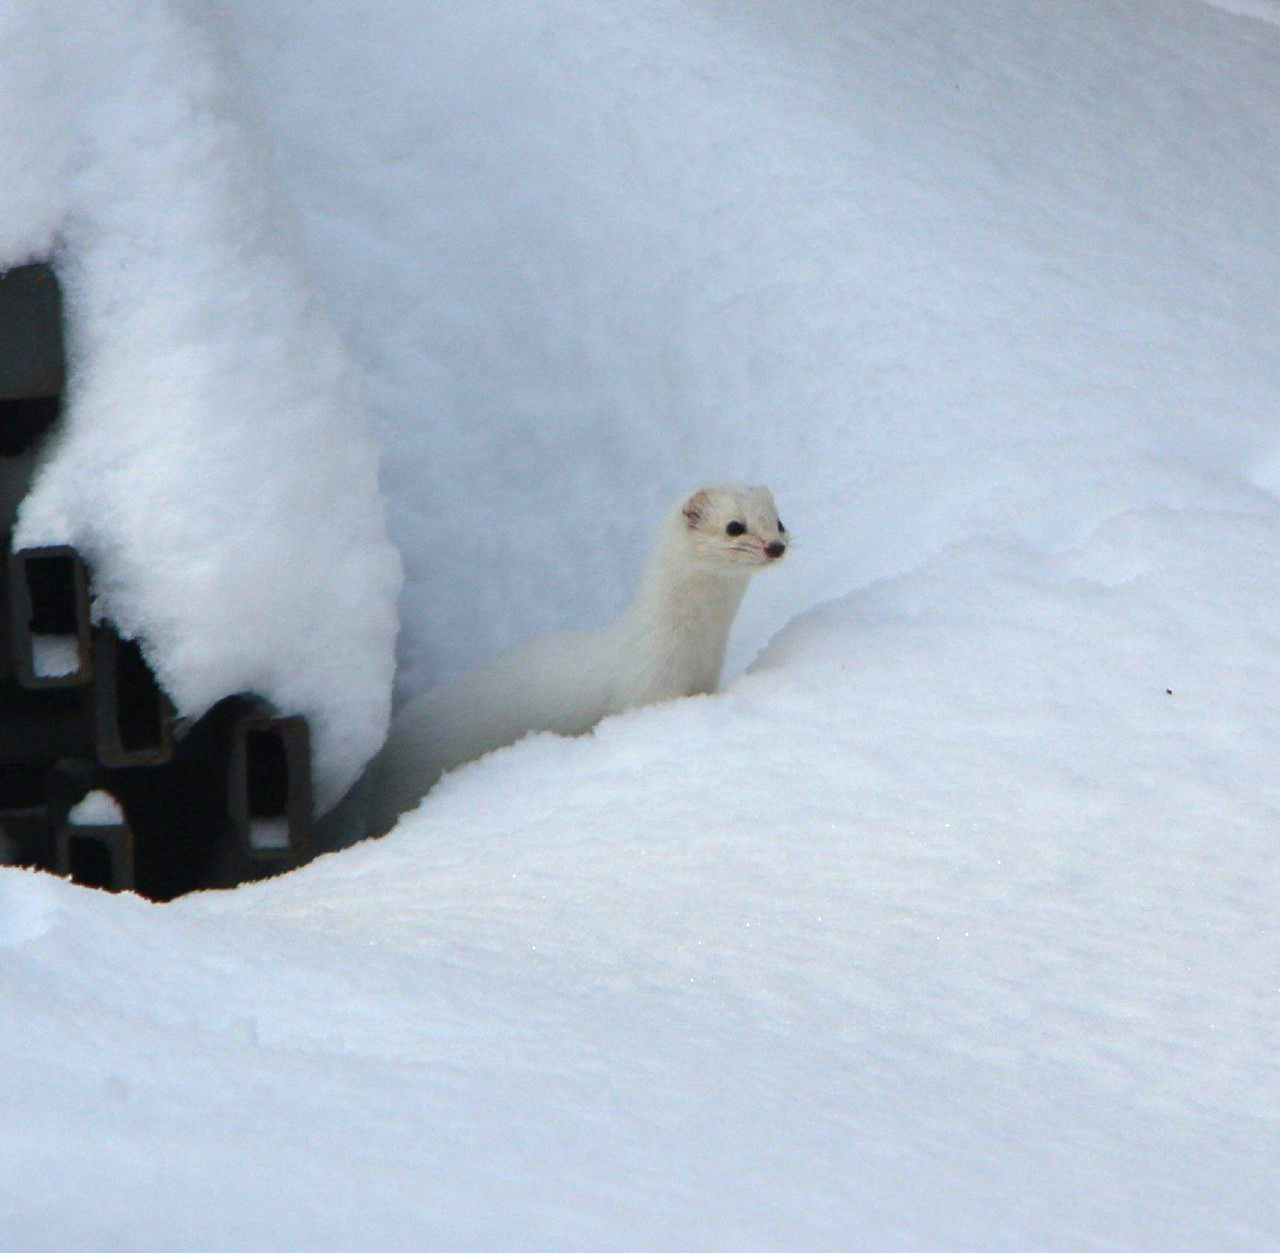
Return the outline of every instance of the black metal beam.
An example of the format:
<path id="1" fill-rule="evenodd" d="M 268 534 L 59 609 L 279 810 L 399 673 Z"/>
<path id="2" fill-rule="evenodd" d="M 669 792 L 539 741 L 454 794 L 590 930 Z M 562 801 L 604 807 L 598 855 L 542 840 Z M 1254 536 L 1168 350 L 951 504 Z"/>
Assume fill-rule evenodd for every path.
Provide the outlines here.
<path id="1" fill-rule="evenodd" d="M 92 677 L 90 650 L 90 622 L 88 581 L 84 565 L 75 549 L 64 544 L 21 549 L 10 554 L 8 587 L 10 656 L 18 683 L 29 689 L 72 687 L 88 683 Z"/>

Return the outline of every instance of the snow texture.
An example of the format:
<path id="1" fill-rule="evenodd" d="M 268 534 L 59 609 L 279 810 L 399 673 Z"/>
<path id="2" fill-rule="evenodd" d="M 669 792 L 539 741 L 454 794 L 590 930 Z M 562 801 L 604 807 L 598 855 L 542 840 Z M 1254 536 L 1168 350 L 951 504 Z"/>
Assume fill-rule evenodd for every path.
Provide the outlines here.
<path id="1" fill-rule="evenodd" d="M 284 819 L 255 818 L 250 821 L 248 836 L 250 844 L 255 850 L 280 850 L 289 848 L 289 830 L 288 821 Z"/>
<path id="2" fill-rule="evenodd" d="M 13 1248 L 973 1249 L 1273 1250 L 1280 1241 L 1280 786 L 1280 216 L 1280 27 L 1192 0 L 1129 6 L 1098 0 L 838 0 L 486 2 L 231 0 L 229 26 L 324 296 L 370 383 L 394 534 L 405 556 L 403 696 L 545 628 L 599 625 L 626 603 L 661 504 L 698 479 L 766 481 L 802 544 L 743 602 L 725 691 L 612 716 L 578 740 L 540 734 L 454 772 L 391 833 L 270 882 L 157 906 L 0 869 L 0 1228 Z M 54 190 L 36 143 L 7 221 L 36 241 Z M 5 39 L 3 60 L 38 88 L 43 63 Z M 142 8 L 119 19 L 112 39 L 136 39 Z M 164 131 L 179 152 L 200 142 L 178 124 Z"/>
<path id="3" fill-rule="evenodd" d="M 15 544 L 74 543 L 92 567 L 97 613 L 137 639 L 181 713 L 194 718 L 223 696 L 250 691 L 312 721 L 318 800 L 325 808 L 339 797 L 380 743 L 389 713 L 398 565 L 387 538 L 363 391 L 309 277 L 247 96 L 202 5 L 138 0 L 75 0 L 70 4 L 7 3 L 0 11 L 0 74 L 8 119 L 0 128 L 0 182 L 6 194 L 0 221 L 0 266 L 53 256 L 65 288 L 71 373 L 65 419 L 20 511 Z"/>
<path id="4" fill-rule="evenodd" d="M 33 671 L 36 675 L 47 678 L 67 676 L 78 672 L 81 664 L 80 643 L 78 636 L 37 635 L 32 638 L 32 651 Z"/>
<path id="5" fill-rule="evenodd" d="M 123 812 L 117 800 L 108 792 L 101 790 L 93 790 L 86 794 L 69 812 L 67 817 L 69 824 L 83 826 L 107 826 L 124 824 L 125 820 Z"/>

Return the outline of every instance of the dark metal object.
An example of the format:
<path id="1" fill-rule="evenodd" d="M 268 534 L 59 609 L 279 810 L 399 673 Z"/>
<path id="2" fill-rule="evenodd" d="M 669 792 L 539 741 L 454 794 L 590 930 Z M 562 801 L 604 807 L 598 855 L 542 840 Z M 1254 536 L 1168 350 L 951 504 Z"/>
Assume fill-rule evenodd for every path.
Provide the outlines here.
<path id="1" fill-rule="evenodd" d="M 73 687 L 91 681 L 88 579 L 76 549 L 61 545 L 23 549 L 9 555 L 10 653 L 17 682 L 29 689 Z"/>
<path id="2" fill-rule="evenodd" d="M 50 546 L 19 550 L 0 563 L 0 632 L 0 862 L 54 870 L 88 886 L 133 891 L 165 901 L 195 888 L 230 885 L 299 866 L 314 853 L 309 730 L 303 717 L 283 717 L 253 695 L 228 695 L 194 724 L 182 725 L 136 642 L 123 639 L 110 625 L 90 626 L 90 576 L 74 547 Z M 26 456 L 58 420 L 66 378 L 61 298 L 55 273 L 48 265 L 29 265 L 0 274 L 0 482 L 5 500 L 20 500 L 34 459 Z M 69 821 L 77 802 L 94 790 L 106 791 L 120 806 L 122 821 L 88 825 Z M 0 517 L 0 536 L 10 549 L 13 508 Z"/>
<path id="3" fill-rule="evenodd" d="M 56 838 L 54 871 L 84 885 L 113 891 L 132 890 L 136 885 L 134 835 L 127 822 L 85 825 L 66 821 L 59 827 Z"/>
<path id="4" fill-rule="evenodd" d="M 92 712 L 89 706 L 89 688 L 55 688 L 37 692 L 21 687 L 11 680 L 0 682 L 0 773 L 10 768 L 47 768 L 60 759 L 89 757 L 93 755 Z"/>
<path id="5" fill-rule="evenodd" d="M 50 807 L 47 802 L 45 771 L 37 767 L 7 766 L 0 768 L 0 849 L 3 855 L 0 863 L 14 865 L 36 865 L 49 862 L 52 856 Z"/>
<path id="6" fill-rule="evenodd" d="M 52 268 L 44 263 L 14 267 L 0 275 L 0 399 L 48 398 L 61 394 L 65 384 L 65 356 L 60 288 Z"/>
<path id="7" fill-rule="evenodd" d="M 58 763 L 47 775 L 48 802 L 53 818 L 52 870 L 84 885 L 113 891 L 134 889 L 136 882 L 135 838 L 108 774 L 91 761 L 67 760 Z M 105 821 L 74 818 L 77 806 L 93 792 L 103 792 L 122 810 L 122 817 Z"/>
<path id="8" fill-rule="evenodd" d="M 95 735 L 98 760 L 105 766 L 116 768 L 163 764 L 173 757 L 172 728 L 175 712 L 172 704 L 157 682 L 136 641 L 121 639 L 111 628 L 101 628 L 93 634 L 92 665 L 94 683 Z"/>
<path id="9" fill-rule="evenodd" d="M 228 811 L 245 853 L 253 859 L 279 861 L 304 859 L 310 854 L 313 822 L 309 734 L 306 720 L 300 717 L 278 717 L 258 710 L 239 719 L 233 728 L 229 768 Z"/>
<path id="10" fill-rule="evenodd" d="M 0 275 L 0 456 L 13 456 L 26 450 L 44 435 L 58 416 L 66 375 L 60 288 L 53 270 L 45 264 L 18 266 Z"/>

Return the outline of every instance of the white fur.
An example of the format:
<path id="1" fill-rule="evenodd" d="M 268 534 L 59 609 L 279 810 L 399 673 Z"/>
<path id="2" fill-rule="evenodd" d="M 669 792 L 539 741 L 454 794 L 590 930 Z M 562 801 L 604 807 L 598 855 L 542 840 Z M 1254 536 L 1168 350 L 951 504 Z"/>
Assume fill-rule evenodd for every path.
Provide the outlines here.
<path id="1" fill-rule="evenodd" d="M 750 575 L 780 558 L 788 541 L 767 488 L 732 485 L 702 489 L 681 501 L 665 517 L 635 601 L 617 621 L 596 631 L 565 631 L 546 635 L 495 657 L 473 671 L 414 700 L 395 719 L 386 745 L 369 770 L 369 831 L 382 834 L 447 771 L 536 730 L 582 735 L 608 714 L 667 699 L 712 691 L 719 679 L 729 631 Z M 730 537 L 725 528 L 733 522 L 746 527 L 742 535 Z"/>

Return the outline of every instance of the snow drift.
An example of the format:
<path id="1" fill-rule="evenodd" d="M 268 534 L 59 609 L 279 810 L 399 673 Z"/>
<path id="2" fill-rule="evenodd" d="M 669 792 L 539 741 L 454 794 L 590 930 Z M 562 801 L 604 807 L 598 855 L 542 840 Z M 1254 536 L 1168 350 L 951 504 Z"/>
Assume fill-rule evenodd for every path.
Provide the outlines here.
<path id="1" fill-rule="evenodd" d="M 0 265 L 53 255 L 66 290 L 71 373 L 65 419 L 20 512 L 17 545 L 74 544 L 94 568 L 95 611 L 138 640 L 182 714 L 195 717 L 225 695 L 251 691 L 312 720 L 317 788 L 323 807 L 338 798 L 382 739 L 389 710 L 397 562 L 387 541 L 362 388 L 300 259 L 289 211 L 279 194 L 248 101 L 213 27 L 195 5 L 116 2 L 68 6 L 6 5 L 0 64 L 7 106 L 0 147 L 6 209 L 0 216 Z"/>

